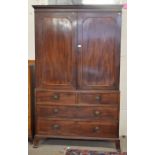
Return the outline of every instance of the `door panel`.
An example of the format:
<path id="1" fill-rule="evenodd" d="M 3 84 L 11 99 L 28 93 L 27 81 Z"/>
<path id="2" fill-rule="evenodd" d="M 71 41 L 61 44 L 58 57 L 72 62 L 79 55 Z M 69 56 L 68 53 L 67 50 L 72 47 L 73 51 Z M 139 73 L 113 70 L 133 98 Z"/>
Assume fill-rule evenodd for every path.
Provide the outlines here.
<path id="1" fill-rule="evenodd" d="M 81 13 L 79 11 L 78 16 L 78 42 L 81 46 L 80 48 L 80 45 L 78 49 L 79 53 L 78 76 L 79 87 L 85 89 L 117 89 L 119 84 L 119 66 L 120 44 L 120 24 L 119 26 L 120 20 L 120 15 L 117 13 L 113 13 L 97 12 L 91 13 L 87 12 Z"/>
<path id="2" fill-rule="evenodd" d="M 37 87 L 45 88 L 58 89 L 75 89 L 75 85 L 76 83 L 75 79 L 76 75 L 75 62 L 75 55 L 76 33 L 76 14 L 73 12 L 66 12 L 60 13 L 62 12 L 52 13 L 44 12 L 40 12 L 36 14 L 36 25 L 40 25 L 36 28 L 36 38 L 40 38 L 37 41 L 36 45 L 37 49 L 36 56 L 36 61 L 37 59 L 36 65 Z"/>

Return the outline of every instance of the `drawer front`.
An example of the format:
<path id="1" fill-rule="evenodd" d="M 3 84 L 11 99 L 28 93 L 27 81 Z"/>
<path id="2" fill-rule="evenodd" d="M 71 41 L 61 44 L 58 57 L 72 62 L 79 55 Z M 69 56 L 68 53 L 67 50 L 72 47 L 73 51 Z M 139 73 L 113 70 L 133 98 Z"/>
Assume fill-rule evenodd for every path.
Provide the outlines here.
<path id="1" fill-rule="evenodd" d="M 77 104 L 78 105 L 67 105 L 69 106 L 59 105 L 46 106 L 38 105 L 37 108 L 37 116 L 40 117 L 50 117 L 55 118 L 53 117 L 64 118 L 71 118 L 88 119 L 107 119 L 118 120 L 118 108 L 114 107 L 106 106 L 85 106 L 81 105 L 81 106 Z"/>
<path id="2" fill-rule="evenodd" d="M 64 120 L 66 121 L 58 120 L 47 120 L 39 119 L 37 125 L 37 134 L 47 135 L 54 136 L 65 136 L 86 137 L 111 138 L 116 138 L 118 135 L 118 127 L 116 122 L 111 123 L 107 122 L 102 122 L 98 121 L 92 122 L 94 121 L 78 121 Z"/>
<path id="3" fill-rule="evenodd" d="M 111 104 L 118 104 L 119 102 L 119 93 L 82 93 L 78 94 L 78 103 L 87 104 L 108 104 L 106 105 Z"/>
<path id="4" fill-rule="evenodd" d="M 76 97 L 75 93 L 65 92 L 59 92 L 43 91 L 37 91 L 36 94 L 36 101 L 42 103 L 40 102 L 44 103 L 42 102 L 58 103 L 67 104 L 65 103 L 70 104 L 75 104 L 75 101 Z"/>

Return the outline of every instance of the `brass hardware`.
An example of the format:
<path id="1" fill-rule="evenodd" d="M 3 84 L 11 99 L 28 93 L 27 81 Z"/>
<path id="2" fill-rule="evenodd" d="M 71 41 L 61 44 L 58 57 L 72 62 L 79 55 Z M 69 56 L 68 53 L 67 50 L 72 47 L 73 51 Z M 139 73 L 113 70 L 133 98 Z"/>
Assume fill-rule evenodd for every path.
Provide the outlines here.
<path id="1" fill-rule="evenodd" d="M 59 95 L 54 95 L 51 97 L 55 100 L 59 100 Z"/>
<path id="2" fill-rule="evenodd" d="M 56 124 L 54 124 L 53 126 L 53 130 L 54 128 L 55 130 L 60 128 L 60 125 Z"/>
<path id="3" fill-rule="evenodd" d="M 79 44 L 78 43 L 77 47 L 80 48 L 83 46 Z"/>
<path id="4" fill-rule="evenodd" d="M 54 113 L 58 113 L 59 111 L 59 109 L 55 108 L 53 110 Z"/>
<path id="5" fill-rule="evenodd" d="M 94 115 L 97 116 L 101 115 L 101 112 L 99 111 L 94 111 Z"/>
<path id="6" fill-rule="evenodd" d="M 97 125 L 93 130 L 94 132 L 98 132 L 100 129 Z"/>
<path id="7" fill-rule="evenodd" d="M 96 96 L 96 100 L 99 100 L 97 101 L 101 100 L 101 96 Z"/>

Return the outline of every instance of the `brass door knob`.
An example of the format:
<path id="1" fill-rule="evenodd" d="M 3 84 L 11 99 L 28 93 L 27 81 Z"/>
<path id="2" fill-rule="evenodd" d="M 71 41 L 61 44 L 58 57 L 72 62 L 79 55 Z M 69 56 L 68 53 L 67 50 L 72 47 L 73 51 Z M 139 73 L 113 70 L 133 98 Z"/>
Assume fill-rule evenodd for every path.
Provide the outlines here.
<path id="1" fill-rule="evenodd" d="M 80 48 L 83 46 L 80 44 L 78 44 L 77 47 Z"/>

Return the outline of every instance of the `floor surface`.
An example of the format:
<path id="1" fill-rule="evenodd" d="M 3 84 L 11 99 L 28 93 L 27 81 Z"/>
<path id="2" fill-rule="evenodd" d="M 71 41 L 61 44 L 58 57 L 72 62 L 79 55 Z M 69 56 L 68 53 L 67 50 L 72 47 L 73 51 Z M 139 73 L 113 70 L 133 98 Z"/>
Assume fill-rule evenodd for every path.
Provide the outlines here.
<path id="1" fill-rule="evenodd" d="M 33 146 L 31 142 L 29 142 L 28 149 L 28 155 L 64 155 L 65 150 L 67 147 L 70 148 L 79 148 L 79 147 L 83 149 L 99 150 L 110 151 L 116 151 L 114 143 L 110 142 L 96 141 L 92 141 L 74 140 L 66 140 L 50 139 L 46 139 L 41 141 L 40 140 L 40 144 L 38 148 L 33 148 Z M 122 152 L 127 152 L 127 141 L 126 137 L 122 137 L 120 138 L 121 142 L 121 146 Z"/>

